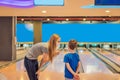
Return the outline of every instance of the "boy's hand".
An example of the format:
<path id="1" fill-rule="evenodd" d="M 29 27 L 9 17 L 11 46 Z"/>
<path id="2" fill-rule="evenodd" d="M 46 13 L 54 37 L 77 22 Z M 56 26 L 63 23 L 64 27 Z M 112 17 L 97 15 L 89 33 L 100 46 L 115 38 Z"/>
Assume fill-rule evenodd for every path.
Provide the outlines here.
<path id="1" fill-rule="evenodd" d="M 75 73 L 74 75 L 74 79 L 72 80 L 80 80 L 79 74 Z"/>

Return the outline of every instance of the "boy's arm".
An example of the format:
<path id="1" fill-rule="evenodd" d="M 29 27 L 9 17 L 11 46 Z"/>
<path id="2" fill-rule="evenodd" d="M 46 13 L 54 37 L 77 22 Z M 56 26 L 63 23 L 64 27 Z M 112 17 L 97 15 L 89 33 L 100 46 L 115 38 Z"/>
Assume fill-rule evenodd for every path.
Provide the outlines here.
<path id="1" fill-rule="evenodd" d="M 75 75 L 75 73 L 70 66 L 69 63 L 65 63 L 66 66 L 69 71 L 74 75 Z"/>
<path id="2" fill-rule="evenodd" d="M 80 62 L 79 60 L 76 72 L 78 75 L 78 73 L 80 69 Z"/>

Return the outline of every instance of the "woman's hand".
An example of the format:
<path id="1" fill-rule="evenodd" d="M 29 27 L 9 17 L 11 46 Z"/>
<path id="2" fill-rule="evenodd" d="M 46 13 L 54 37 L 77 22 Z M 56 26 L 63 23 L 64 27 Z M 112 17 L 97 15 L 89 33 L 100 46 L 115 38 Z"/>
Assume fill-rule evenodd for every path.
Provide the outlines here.
<path id="1" fill-rule="evenodd" d="M 37 75 L 38 80 L 40 76 L 40 70 L 39 69 L 36 73 Z"/>
<path id="2" fill-rule="evenodd" d="M 40 74 L 40 70 L 39 69 L 36 73 L 36 74 Z"/>

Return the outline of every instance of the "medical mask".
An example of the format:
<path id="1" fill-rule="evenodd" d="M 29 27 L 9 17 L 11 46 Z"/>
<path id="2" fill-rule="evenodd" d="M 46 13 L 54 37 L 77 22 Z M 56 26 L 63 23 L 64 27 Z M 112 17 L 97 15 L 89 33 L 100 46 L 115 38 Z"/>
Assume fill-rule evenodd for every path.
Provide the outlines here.
<path id="1" fill-rule="evenodd" d="M 60 48 L 60 44 L 57 44 L 57 48 L 55 49 L 59 49 Z"/>

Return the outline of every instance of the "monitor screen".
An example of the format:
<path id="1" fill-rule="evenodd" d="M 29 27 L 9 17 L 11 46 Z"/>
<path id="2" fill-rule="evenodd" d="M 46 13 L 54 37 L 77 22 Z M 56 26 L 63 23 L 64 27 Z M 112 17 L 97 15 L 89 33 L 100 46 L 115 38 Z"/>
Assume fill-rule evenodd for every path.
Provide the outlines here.
<path id="1" fill-rule="evenodd" d="M 95 5 L 120 5 L 120 0 L 95 0 Z"/>
<path id="2" fill-rule="evenodd" d="M 34 5 L 33 4 L 33 0 L 0 0 L 0 6 L 4 6 L 17 7 L 23 7 L 21 8 L 29 7 L 33 7 Z"/>
<path id="3" fill-rule="evenodd" d="M 34 0 L 34 5 L 43 6 L 63 6 L 64 4 L 64 0 Z"/>

